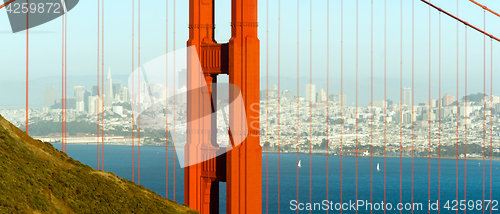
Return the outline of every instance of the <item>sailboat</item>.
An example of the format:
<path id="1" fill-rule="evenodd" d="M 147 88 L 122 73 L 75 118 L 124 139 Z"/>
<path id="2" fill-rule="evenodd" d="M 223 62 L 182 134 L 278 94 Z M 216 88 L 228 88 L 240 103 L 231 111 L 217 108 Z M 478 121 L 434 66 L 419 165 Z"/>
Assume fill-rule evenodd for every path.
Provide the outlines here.
<path id="1" fill-rule="evenodd" d="M 377 165 L 377 171 L 380 171 L 380 166 L 378 162 Z"/>
<path id="2" fill-rule="evenodd" d="M 299 160 L 298 165 L 299 169 L 301 166 L 301 160 Z"/>

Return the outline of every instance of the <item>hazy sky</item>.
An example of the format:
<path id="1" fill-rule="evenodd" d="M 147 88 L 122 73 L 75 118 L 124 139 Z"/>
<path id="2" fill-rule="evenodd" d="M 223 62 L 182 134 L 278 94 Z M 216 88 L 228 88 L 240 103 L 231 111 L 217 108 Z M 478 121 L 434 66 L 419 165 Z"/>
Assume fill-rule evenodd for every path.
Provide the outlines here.
<path id="1" fill-rule="evenodd" d="M 281 89 L 296 91 L 297 71 L 297 1 L 281 0 L 281 38 L 278 38 L 278 0 L 269 0 L 269 17 L 267 17 L 267 1 L 259 0 L 259 36 L 261 43 L 261 89 L 266 87 L 266 65 L 269 60 L 270 84 L 277 84 L 278 68 L 278 40 L 281 40 Z M 412 0 L 403 0 L 403 18 L 401 19 L 401 0 L 387 0 L 387 94 L 389 99 L 399 102 L 401 48 L 403 49 L 403 87 L 411 87 L 412 57 Z M 77 6 L 68 13 L 67 65 L 69 78 L 77 76 L 97 75 L 97 1 L 81 0 Z M 115 1 L 105 0 L 104 33 L 104 68 L 111 67 L 113 75 L 126 75 L 132 72 L 132 1 Z M 30 80 L 61 77 L 61 19 L 59 18 L 30 30 Z M 0 36 L 3 42 L 0 53 L 2 63 L 0 83 L 19 82 L 10 90 L 24 96 L 25 62 L 25 32 L 12 34 L 5 9 L 0 9 Z M 141 1 L 141 64 L 166 53 L 166 1 Z M 428 98 L 429 76 L 429 7 L 418 0 L 414 0 L 415 20 L 414 54 L 415 76 L 415 103 L 422 102 Z M 312 79 L 318 90 L 322 88 L 326 91 L 327 33 L 327 0 L 313 0 L 312 17 Z M 358 47 L 359 105 L 366 106 L 370 99 L 371 0 L 359 0 Z M 344 92 L 348 94 L 348 103 L 353 105 L 355 95 L 356 47 L 356 0 L 343 0 L 344 48 Z M 456 96 L 457 66 L 457 22 L 443 14 L 441 18 L 441 42 L 442 94 L 449 93 Z M 330 77 L 329 88 L 330 93 L 338 93 L 340 89 L 340 72 L 341 0 L 330 0 L 329 73 Z M 383 99 L 384 69 L 384 0 L 374 0 L 374 99 Z M 468 94 L 483 91 L 483 35 L 469 28 L 467 32 L 467 42 Z M 309 84 L 310 60 L 310 1 L 300 0 L 299 43 L 299 79 L 301 96 L 305 93 L 305 84 Z M 431 8 L 431 72 L 432 98 L 438 98 L 439 12 Z M 175 50 L 185 47 L 188 36 L 188 0 L 177 0 L 175 7 Z M 216 0 L 216 41 L 227 42 L 230 37 L 230 0 Z M 459 17 L 480 28 L 484 28 L 483 9 L 466 0 L 459 0 Z M 463 97 L 465 88 L 465 26 L 459 23 L 459 95 Z M 486 12 L 486 31 L 500 38 L 500 18 Z M 174 50 L 173 21 L 173 0 L 169 0 L 168 51 Z M 434 4 L 457 16 L 457 0 L 432 0 Z M 490 60 L 490 41 L 487 37 L 486 50 L 487 95 L 489 90 Z M 481 0 L 480 2 L 495 11 L 500 11 L 500 0 Z M 137 1 L 135 1 L 135 58 L 137 66 Z M 494 57 L 500 56 L 500 45 L 493 41 Z M 494 81 L 500 77 L 500 63 L 494 66 Z M 30 91 L 30 100 L 43 95 L 41 91 Z M 269 56 L 266 55 L 267 26 L 269 20 Z M 21 107 L 25 102 L 23 97 L 14 102 Z M 401 20 L 403 24 L 403 48 L 401 44 Z M 495 87 L 494 94 L 500 95 L 500 90 Z M 72 84 L 67 92 L 72 96 Z M 31 103 L 34 107 L 41 104 Z"/>

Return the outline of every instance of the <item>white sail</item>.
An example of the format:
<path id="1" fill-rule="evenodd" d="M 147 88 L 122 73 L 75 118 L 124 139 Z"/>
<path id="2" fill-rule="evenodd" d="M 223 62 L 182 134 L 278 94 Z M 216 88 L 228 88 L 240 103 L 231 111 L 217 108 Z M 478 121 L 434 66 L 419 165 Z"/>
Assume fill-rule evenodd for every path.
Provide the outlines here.
<path id="1" fill-rule="evenodd" d="M 377 165 L 377 171 L 380 171 L 380 167 L 378 162 Z"/>
<path id="2" fill-rule="evenodd" d="M 301 160 L 299 160 L 298 165 L 298 167 L 301 167 Z"/>

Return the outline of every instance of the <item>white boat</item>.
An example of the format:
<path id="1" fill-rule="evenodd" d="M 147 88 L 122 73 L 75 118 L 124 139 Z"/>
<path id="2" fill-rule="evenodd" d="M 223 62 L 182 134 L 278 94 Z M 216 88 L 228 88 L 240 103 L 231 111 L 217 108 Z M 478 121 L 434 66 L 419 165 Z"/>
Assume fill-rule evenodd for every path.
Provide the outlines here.
<path id="1" fill-rule="evenodd" d="M 301 160 L 299 160 L 298 165 L 299 169 L 301 166 Z"/>
<path id="2" fill-rule="evenodd" d="M 377 165 L 377 171 L 380 171 L 380 166 L 378 162 Z"/>

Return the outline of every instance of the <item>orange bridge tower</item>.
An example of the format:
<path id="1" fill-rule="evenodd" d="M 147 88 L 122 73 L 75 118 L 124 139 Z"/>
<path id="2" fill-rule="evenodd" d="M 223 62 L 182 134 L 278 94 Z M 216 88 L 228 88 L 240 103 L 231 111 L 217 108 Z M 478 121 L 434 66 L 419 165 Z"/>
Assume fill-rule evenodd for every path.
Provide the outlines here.
<path id="1" fill-rule="evenodd" d="M 259 143 L 260 139 L 259 105 L 260 93 L 260 59 L 259 40 L 257 36 L 257 0 L 231 0 L 231 38 L 229 43 L 221 44 L 217 43 L 214 38 L 214 6 L 215 0 L 189 0 L 189 39 L 187 43 L 188 47 L 192 46 L 196 48 L 198 59 L 188 54 L 187 91 L 199 91 L 187 94 L 187 118 L 190 122 L 187 126 L 187 142 L 184 148 L 185 152 L 184 197 L 185 204 L 203 214 L 219 213 L 219 182 L 226 182 L 226 212 L 234 214 L 258 214 L 262 212 L 262 148 Z M 241 95 L 243 103 L 229 106 L 229 137 L 232 143 L 227 148 L 217 145 L 217 114 L 212 114 L 217 110 L 216 90 L 224 90 L 219 87 L 212 87 L 211 83 L 216 83 L 219 74 L 229 75 L 229 83 L 235 86 L 240 90 L 229 89 L 229 101 Z M 203 80 L 194 77 L 193 72 L 203 72 Z M 205 81 L 208 87 L 197 90 L 192 90 L 203 84 L 199 81 Z M 200 61 L 202 71 L 199 71 L 194 60 Z M 241 140 L 241 144 L 235 145 L 235 139 Z"/>

